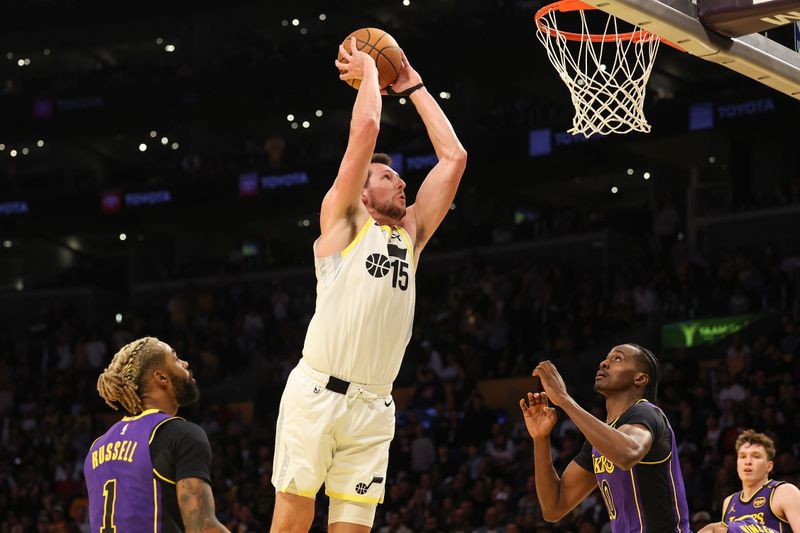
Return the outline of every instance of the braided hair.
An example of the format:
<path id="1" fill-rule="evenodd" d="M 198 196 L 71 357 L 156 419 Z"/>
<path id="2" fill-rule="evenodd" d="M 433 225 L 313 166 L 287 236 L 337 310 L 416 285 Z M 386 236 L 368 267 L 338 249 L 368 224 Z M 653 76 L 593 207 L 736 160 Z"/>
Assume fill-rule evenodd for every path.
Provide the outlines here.
<path id="1" fill-rule="evenodd" d="M 162 363 L 164 359 L 164 350 L 159 344 L 159 339 L 152 337 L 145 337 L 134 341 L 122 347 L 114 356 L 111 362 L 99 377 L 97 383 L 98 392 L 108 405 L 118 411 L 118 407 L 114 402 L 119 403 L 129 414 L 136 415 L 143 411 L 141 395 L 143 391 L 145 378 L 153 368 Z"/>
<path id="2" fill-rule="evenodd" d="M 639 360 L 643 367 L 642 369 L 649 377 L 648 383 L 645 389 L 645 399 L 651 402 L 657 401 L 658 385 L 661 371 L 659 362 L 654 354 L 649 350 L 637 344 L 631 343 L 627 343 L 631 346 L 637 349 Z"/>

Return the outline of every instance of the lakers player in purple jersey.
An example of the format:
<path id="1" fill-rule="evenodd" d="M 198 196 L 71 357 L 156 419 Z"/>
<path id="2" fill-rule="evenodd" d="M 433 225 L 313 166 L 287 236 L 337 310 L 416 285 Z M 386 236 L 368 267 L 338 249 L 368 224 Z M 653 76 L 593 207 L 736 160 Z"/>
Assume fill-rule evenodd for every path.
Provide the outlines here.
<path id="1" fill-rule="evenodd" d="M 544 392 L 528 394 L 528 401 L 520 400 L 526 426 L 534 442 L 534 464 L 536 488 L 544 519 L 557 522 L 586 498 L 594 489 L 599 489 L 606 505 L 612 533 L 644 532 L 689 533 L 689 515 L 673 432 L 662 410 L 654 404 L 660 370 L 657 358 L 648 350 L 636 344 L 623 344 L 613 348 L 601 362 L 595 378 L 594 389 L 605 397 L 607 418 L 604 423 L 585 410 L 568 394 L 564 381 L 553 364 L 546 360 L 537 366 L 532 375 L 540 378 Z M 553 466 L 549 438 L 557 418 L 555 409 L 548 406 L 548 401 L 562 408 L 587 439 L 580 452 L 559 477 Z"/>
<path id="2" fill-rule="evenodd" d="M 179 407 L 191 404 L 199 398 L 199 391 L 186 362 L 180 359 L 171 347 L 155 338 L 145 337 L 132 342 L 120 349 L 100 376 L 97 385 L 100 396 L 115 410 L 121 405 L 130 415 L 122 418 L 92 444 L 84 462 L 84 472 L 89 500 L 90 525 L 92 533 L 156 533 L 191 532 L 220 533 L 229 531 L 215 518 L 215 506 L 210 484 L 211 450 L 206 434 L 200 427 L 176 416 Z"/>
<path id="3" fill-rule="evenodd" d="M 789 483 L 770 479 L 776 449 L 773 440 L 766 435 L 750 429 L 740 434 L 735 443 L 737 458 L 737 471 L 742 483 L 742 490 L 727 497 L 723 505 L 722 521 L 705 526 L 700 533 L 783 533 L 800 532 L 800 489 Z"/>

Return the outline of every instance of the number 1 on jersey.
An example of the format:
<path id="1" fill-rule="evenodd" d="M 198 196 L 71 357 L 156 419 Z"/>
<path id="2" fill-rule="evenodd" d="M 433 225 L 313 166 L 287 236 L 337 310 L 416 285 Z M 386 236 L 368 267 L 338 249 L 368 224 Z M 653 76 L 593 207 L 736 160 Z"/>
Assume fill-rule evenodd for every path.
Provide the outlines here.
<path id="1" fill-rule="evenodd" d="M 116 527 L 114 523 L 114 513 L 116 494 L 116 479 L 111 479 L 106 482 L 103 488 L 104 505 L 103 508 L 103 518 L 102 525 L 100 529 L 100 533 L 116 533 Z"/>

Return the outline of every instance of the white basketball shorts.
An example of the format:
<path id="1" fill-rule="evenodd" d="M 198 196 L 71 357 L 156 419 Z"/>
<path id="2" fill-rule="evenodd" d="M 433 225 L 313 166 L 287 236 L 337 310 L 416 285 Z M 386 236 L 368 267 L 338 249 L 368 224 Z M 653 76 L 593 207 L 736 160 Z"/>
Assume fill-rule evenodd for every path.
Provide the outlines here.
<path id="1" fill-rule="evenodd" d="M 391 393 L 391 385 L 377 386 L 350 383 L 345 394 L 325 389 L 329 376 L 313 369 L 302 359 L 290 374 L 281 400 L 276 432 L 272 482 L 276 490 L 314 498 L 324 481 L 327 496 L 347 501 L 382 504 L 385 489 L 389 447 L 394 434 L 395 424 L 395 406 Z"/>

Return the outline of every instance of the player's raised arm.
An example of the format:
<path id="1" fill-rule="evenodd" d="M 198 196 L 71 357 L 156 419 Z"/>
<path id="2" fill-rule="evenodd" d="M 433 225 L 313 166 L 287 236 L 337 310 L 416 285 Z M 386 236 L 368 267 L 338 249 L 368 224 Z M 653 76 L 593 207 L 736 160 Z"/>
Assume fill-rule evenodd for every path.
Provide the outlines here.
<path id="1" fill-rule="evenodd" d="M 414 205 L 408 209 L 416 224 L 416 232 L 414 246 L 417 254 L 421 251 L 441 222 L 451 206 L 466 166 L 467 154 L 448 119 L 439 105 L 425 87 L 421 86 L 409 95 L 425 125 L 436 154 L 439 160 L 420 186 Z M 421 77 L 411 66 L 407 58 L 403 55 L 404 66 L 392 88 L 396 92 L 403 92 L 422 84 Z"/>
<path id="2" fill-rule="evenodd" d="M 557 522 L 587 497 L 596 488 L 596 480 L 594 474 L 584 468 L 574 460 L 570 462 L 560 479 L 552 463 L 550 443 L 550 434 L 556 422 L 556 414 L 554 409 L 548 406 L 546 393 L 528 393 L 528 402 L 520 399 L 520 405 L 526 426 L 534 444 L 534 474 L 537 493 L 544 519 L 551 522 Z"/>
<path id="3" fill-rule="evenodd" d="M 648 428 L 641 424 L 625 424 L 618 428 L 614 428 L 600 420 L 584 409 L 568 394 L 563 380 L 556 368 L 550 361 L 543 361 L 535 368 L 533 375 L 540 378 L 542 385 L 551 401 L 563 409 L 590 443 L 614 464 L 625 470 L 629 470 L 639 462 L 649 451 L 653 443 L 653 436 Z"/>
<path id="4" fill-rule="evenodd" d="M 323 235 L 337 222 L 362 205 L 361 197 L 371 157 L 374 151 L 379 130 L 381 111 L 381 98 L 378 79 L 378 72 L 374 60 L 368 54 L 358 50 L 356 46 L 356 40 L 352 37 L 348 52 L 342 44 L 339 51 L 342 55 L 343 61 L 336 60 L 335 63 L 341 72 L 340 78 L 344 80 L 360 79 L 361 83 L 356 97 L 351 119 L 348 144 L 333 185 L 323 200 L 320 221 Z"/>

